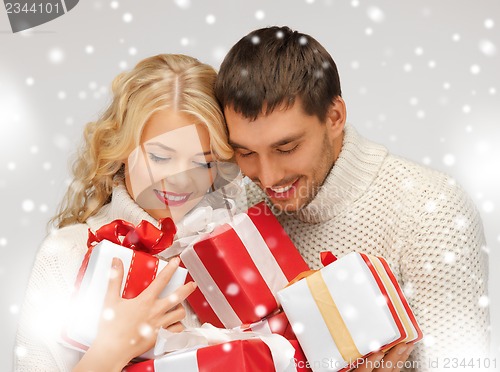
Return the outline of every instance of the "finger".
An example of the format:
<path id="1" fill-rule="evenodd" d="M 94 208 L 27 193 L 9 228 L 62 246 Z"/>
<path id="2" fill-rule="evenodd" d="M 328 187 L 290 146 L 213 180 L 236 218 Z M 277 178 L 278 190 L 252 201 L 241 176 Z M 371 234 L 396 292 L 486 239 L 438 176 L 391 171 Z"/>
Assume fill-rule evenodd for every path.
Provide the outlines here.
<path id="1" fill-rule="evenodd" d="M 159 273 L 156 277 L 147 288 L 143 291 L 144 295 L 151 296 L 156 299 L 169 282 L 179 265 L 180 261 L 179 257 L 173 257 L 168 263 Z"/>
<path id="2" fill-rule="evenodd" d="M 366 358 L 362 363 L 358 364 L 357 368 L 352 371 L 355 372 L 370 372 L 375 370 L 375 368 L 379 367 L 382 359 L 384 357 L 384 353 L 380 352 L 377 352 Z"/>
<path id="3" fill-rule="evenodd" d="M 166 328 L 167 328 L 172 325 L 181 321 L 185 318 L 186 314 L 185 308 L 183 307 L 179 307 L 175 309 L 166 313 L 165 315 L 160 318 L 160 323 L 161 327 Z"/>
<path id="4" fill-rule="evenodd" d="M 158 300 L 159 306 L 165 310 L 162 311 L 168 311 L 177 305 L 181 303 L 195 290 L 197 286 L 195 282 L 189 282 L 180 287 L 171 294 L 164 298 Z"/>
<path id="5" fill-rule="evenodd" d="M 107 290 L 105 300 L 105 304 L 112 302 L 118 298 L 121 298 L 121 287 L 123 279 L 124 272 L 123 263 L 120 258 L 114 257 L 112 260 L 112 267 L 111 267 Z"/>
<path id="6" fill-rule="evenodd" d="M 174 333 L 178 333 L 182 332 L 185 328 L 183 324 L 181 322 L 177 322 L 165 328 L 169 331 Z"/>
<path id="7" fill-rule="evenodd" d="M 407 349 L 400 355 L 399 359 L 396 363 L 396 365 L 392 372 L 400 372 L 401 368 L 405 367 L 405 363 L 408 359 L 410 355 L 414 348 L 414 345 L 407 345 Z"/>
<path id="8" fill-rule="evenodd" d="M 399 368 L 400 368 L 398 363 L 402 357 L 404 359 L 404 354 L 407 349 L 407 345 L 403 343 L 397 345 L 393 347 L 384 355 L 383 360 L 382 366 L 375 369 L 374 372 L 392 372 L 396 367 L 398 372 Z"/>

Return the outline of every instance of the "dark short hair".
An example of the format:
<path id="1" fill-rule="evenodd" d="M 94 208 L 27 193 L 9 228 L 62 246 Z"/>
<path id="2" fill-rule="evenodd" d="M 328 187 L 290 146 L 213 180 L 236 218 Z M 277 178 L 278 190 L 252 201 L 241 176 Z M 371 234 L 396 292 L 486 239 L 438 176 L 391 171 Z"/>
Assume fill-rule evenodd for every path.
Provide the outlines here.
<path id="1" fill-rule="evenodd" d="M 305 112 L 310 115 L 316 115 L 321 121 L 325 120 L 329 108 L 335 97 L 341 96 L 340 80 L 335 62 L 323 46 L 311 36 L 294 31 L 287 27 L 274 26 L 256 30 L 239 40 L 231 49 L 222 63 L 216 82 L 215 93 L 223 109 L 230 108 L 247 118 L 254 120 L 261 114 L 268 115 L 276 108 L 283 106 L 288 108 L 294 104 L 297 97 L 301 100 Z"/>

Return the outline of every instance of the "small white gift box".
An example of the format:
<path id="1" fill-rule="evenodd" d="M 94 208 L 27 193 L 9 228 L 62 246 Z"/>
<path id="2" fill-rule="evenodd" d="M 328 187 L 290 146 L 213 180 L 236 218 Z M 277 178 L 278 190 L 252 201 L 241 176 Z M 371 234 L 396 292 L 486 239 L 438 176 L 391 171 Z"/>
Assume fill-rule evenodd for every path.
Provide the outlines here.
<path id="1" fill-rule="evenodd" d="M 398 343 L 405 342 L 416 342 L 422 338 L 422 333 L 396 279 L 384 259 L 359 253 L 350 253 L 309 276 L 279 291 L 278 297 L 285 313 L 288 318 L 313 371 L 335 371 L 346 370 L 356 365 L 361 359 L 378 350 L 386 350 Z"/>
<path id="2" fill-rule="evenodd" d="M 161 270 L 167 265 L 166 261 L 160 260 L 152 255 L 115 244 L 104 239 L 90 250 L 81 266 L 75 287 L 75 292 L 72 300 L 68 319 L 63 334 L 63 340 L 67 346 L 85 351 L 95 339 L 111 272 L 113 258 L 117 257 L 123 262 L 124 270 L 121 293 L 124 298 L 134 298 L 147 287 Z M 166 297 L 185 283 L 187 273 L 186 269 L 179 267 L 159 297 Z M 152 357 L 153 353 L 149 352 L 141 357 Z"/>

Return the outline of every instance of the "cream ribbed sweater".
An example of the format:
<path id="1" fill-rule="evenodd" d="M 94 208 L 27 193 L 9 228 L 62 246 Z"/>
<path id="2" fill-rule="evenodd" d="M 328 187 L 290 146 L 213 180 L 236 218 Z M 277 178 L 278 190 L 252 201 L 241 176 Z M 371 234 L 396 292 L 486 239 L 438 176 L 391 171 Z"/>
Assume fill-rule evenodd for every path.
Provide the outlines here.
<path id="1" fill-rule="evenodd" d="M 17 333 L 14 363 L 16 371 L 25 372 L 48 371 L 71 371 L 82 356 L 80 352 L 69 349 L 59 344 L 59 335 L 67 304 L 80 266 L 87 249 L 86 244 L 88 236 L 88 229 L 96 230 L 103 225 L 117 219 L 122 219 L 137 225 L 141 220 L 146 220 L 154 224 L 158 223 L 131 199 L 122 182 L 113 191 L 112 201 L 101 209 L 97 215 L 89 219 L 86 224 L 77 224 L 57 230 L 48 235 L 42 244 L 36 258 L 27 289 Z M 187 313 L 185 326 L 199 326 L 197 318 L 185 302 Z"/>
<path id="2" fill-rule="evenodd" d="M 385 148 L 363 138 L 350 126 L 346 126 L 343 145 L 339 157 L 315 199 L 296 215 L 279 215 L 279 220 L 306 261 L 314 269 L 322 268 L 318 252 L 328 249 L 340 257 L 352 251 L 358 251 L 386 258 L 403 288 L 426 339 L 417 346 L 411 357 L 419 366 L 418 371 L 427 371 L 429 363 L 439 357 L 439 367 L 444 369 L 447 358 L 483 357 L 489 350 L 489 308 L 479 305 L 487 302 L 487 288 L 488 266 L 483 229 L 478 212 L 463 190 L 450 178 L 443 174 L 389 154 Z M 248 193 L 251 204 L 266 197 L 256 186 L 251 185 Z"/>

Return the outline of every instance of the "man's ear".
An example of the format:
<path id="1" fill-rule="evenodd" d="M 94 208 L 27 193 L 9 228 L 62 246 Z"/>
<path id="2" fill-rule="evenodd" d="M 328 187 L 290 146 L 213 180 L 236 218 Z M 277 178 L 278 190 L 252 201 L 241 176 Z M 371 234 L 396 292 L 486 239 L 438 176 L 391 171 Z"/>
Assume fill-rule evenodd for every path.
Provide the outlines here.
<path id="1" fill-rule="evenodd" d="M 339 96 L 334 98 L 330 106 L 328 111 L 326 120 L 330 130 L 330 133 L 334 139 L 342 135 L 344 128 L 346 120 L 347 115 L 345 102 L 342 97 Z"/>

